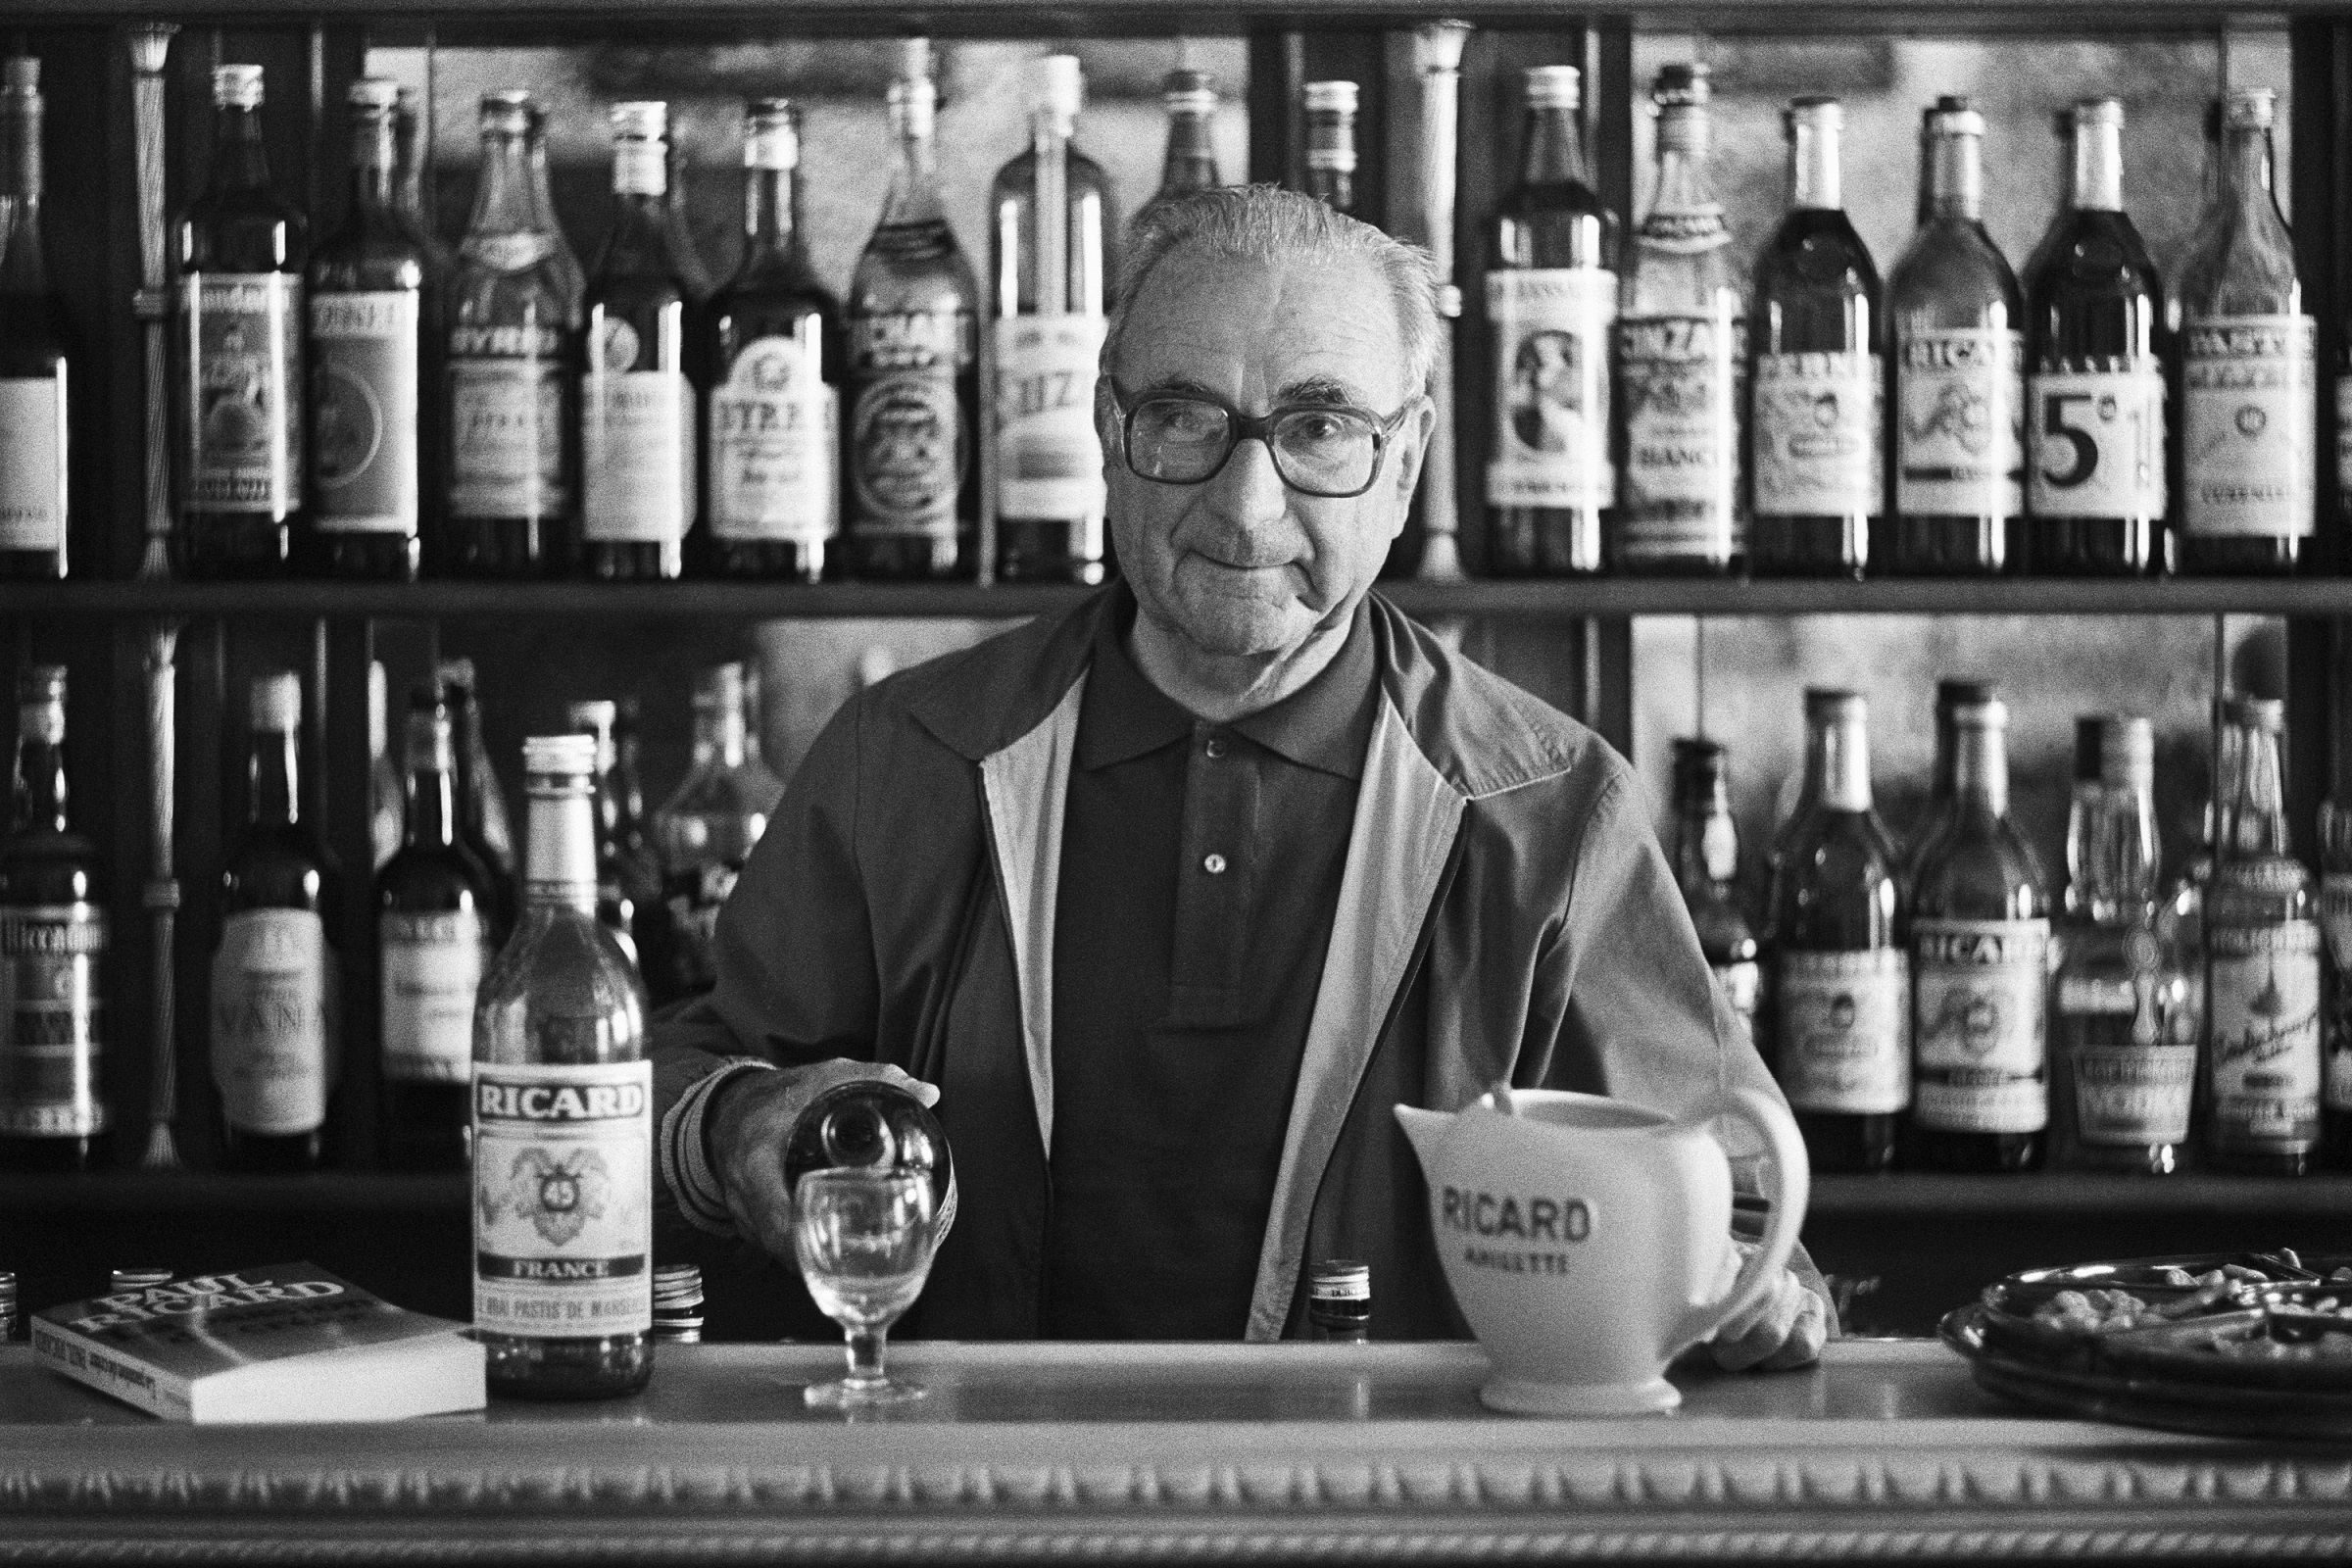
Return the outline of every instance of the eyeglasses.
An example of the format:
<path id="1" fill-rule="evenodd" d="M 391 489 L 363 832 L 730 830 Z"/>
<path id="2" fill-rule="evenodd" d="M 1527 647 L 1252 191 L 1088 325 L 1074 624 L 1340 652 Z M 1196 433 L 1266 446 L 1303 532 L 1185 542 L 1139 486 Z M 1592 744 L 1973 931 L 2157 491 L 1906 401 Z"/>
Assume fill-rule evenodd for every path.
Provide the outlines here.
<path id="1" fill-rule="evenodd" d="M 1417 395 L 1387 418 L 1348 405 L 1298 405 L 1277 407 L 1261 417 L 1250 417 L 1219 401 L 1196 396 L 1154 395 L 1131 406 L 1114 382 L 1110 390 L 1114 409 L 1122 414 L 1122 453 L 1128 467 L 1141 478 L 1172 485 L 1201 484 L 1219 473 L 1242 439 L 1258 439 L 1266 445 L 1279 477 L 1291 488 L 1308 496 L 1336 499 L 1353 498 L 1369 490 L 1377 477 L 1389 438 L 1422 401 Z"/>

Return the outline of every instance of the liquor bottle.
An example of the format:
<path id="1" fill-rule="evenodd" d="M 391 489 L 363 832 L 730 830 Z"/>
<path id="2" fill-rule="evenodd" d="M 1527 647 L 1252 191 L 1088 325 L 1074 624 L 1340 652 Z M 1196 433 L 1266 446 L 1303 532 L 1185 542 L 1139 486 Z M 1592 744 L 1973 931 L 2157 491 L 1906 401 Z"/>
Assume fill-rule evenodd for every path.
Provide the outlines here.
<path id="1" fill-rule="evenodd" d="M 1892 337 L 1893 496 L 1870 553 L 1875 566 L 1891 574 L 1989 575 L 2005 570 L 2016 555 L 2023 525 L 2024 302 L 2016 277 L 1982 221 L 1984 119 L 1965 98 L 1943 97 L 1924 115 L 1919 232 L 1889 277 L 1887 307 Z"/>
<path id="2" fill-rule="evenodd" d="M 1661 67 L 1653 91 L 1658 167 L 1651 207 L 1635 230 L 1622 288 L 1616 346 L 1616 463 L 1620 493 L 1609 562 L 1616 570 L 1638 573 L 1725 573 L 1745 561 L 1747 527 L 1740 475 L 1741 382 L 1744 375 L 1745 310 L 1740 280 L 1730 263 L 1730 229 L 1708 174 L 1711 88 L 1705 66 L 1693 64 Z"/>
<path id="3" fill-rule="evenodd" d="M 663 225 L 691 305 L 701 306 L 715 292 L 716 284 L 693 237 L 688 197 L 688 160 L 678 137 L 665 138 L 666 178 L 662 199 Z"/>
<path id="4" fill-rule="evenodd" d="M 685 370 L 685 321 L 690 290 L 670 244 L 661 200 L 666 187 L 665 103 L 632 102 L 613 105 L 613 221 L 589 281 L 582 348 L 581 422 L 584 560 L 590 576 L 611 580 L 672 579 L 682 573 L 684 534 L 695 510 L 695 395 Z"/>
<path id="5" fill-rule="evenodd" d="M 658 868 L 642 854 L 642 844 L 633 852 L 623 837 L 634 826 L 642 839 L 642 827 L 627 820 L 618 770 L 618 750 L 615 740 L 616 705 L 608 699 L 573 702 L 566 708 L 566 721 L 574 732 L 588 734 L 596 741 L 595 810 L 597 827 L 598 917 L 612 931 L 634 965 L 640 957 L 636 934 L 641 917 L 648 917 L 661 896 Z"/>
<path id="6" fill-rule="evenodd" d="M 48 282 L 42 221 L 42 99 L 37 59 L 15 56 L 0 64 L 0 580 L 58 579 L 70 574 L 69 329 L 62 300 Z"/>
<path id="7" fill-rule="evenodd" d="M 1139 223 L 1153 206 L 1179 195 L 1222 185 L 1214 141 L 1214 120 L 1218 101 L 1212 74 L 1202 71 L 1177 68 L 1163 77 L 1161 97 L 1169 124 L 1159 188 L 1132 221 Z"/>
<path id="8" fill-rule="evenodd" d="M 8 837 L 0 843 L 0 1170 L 84 1171 L 101 1161 L 111 1118 L 104 1091 L 103 1059 L 107 1031 L 103 967 L 109 941 L 103 866 L 93 843 L 71 825 L 65 753 L 67 671 L 60 665 L 35 664 L 19 676 L 13 816 Z"/>
<path id="9" fill-rule="evenodd" d="M 2291 853 L 2283 796 L 2283 703 L 2243 697 L 2231 709 L 2234 778 L 2222 790 L 2216 861 L 2205 899 L 2204 935 L 2208 963 L 2210 1154 L 2222 1170 L 2298 1176 L 2313 1168 L 2320 1141 L 2323 1054 L 2321 1019 L 2321 938 L 2308 872 Z"/>
<path id="10" fill-rule="evenodd" d="M 699 566 L 711 575 L 818 581 L 830 572 L 839 524 L 840 477 L 839 386 L 843 376 L 844 343 L 840 306 L 812 274 L 800 222 L 799 112 L 784 99 L 765 99 L 747 106 L 744 142 L 746 244 L 738 271 L 709 300 L 697 329 L 710 381 L 707 429 L 708 472 Z"/>
<path id="11" fill-rule="evenodd" d="M 1893 847 L 1872 805 L 1866 700 L 1850 691 L 1807 691 L 1807 790 L 1816 803 L 1796 816 L 1775 874 L 1770 902 L 1773 1066 L 1787 1094 L 1816 1172 L 1879 1171 L 1890 1167 L 1895 1155 L 1897 1120 L 1911 1101 L 1909 958 L 1899 936 L 1904 910 Z"/>
<path id="12" fill-rule="evenodd" d="M 512 91 L 499 95 L 521 107 L 524 122 L 525 148 L 531 208 L 536 215 L 537 227 L 547 235 L 551 251 L 551 268 L 561 280 L 564 297 L 575 301 L 585 298 L 586 272 L 578 255 L 568 241 L 552 189 L 547 132 L 547 111 L 533 100 L 527 91 Z"/>
<path id="13" fill-rule="evenodd" d="M 423 129 L 419 94 L 411 86 L 399 85 L 393 116 L 395 168 L 394 205 L 425 247 L 429 297 L 434 285 L 445 282 L 454 264 L 454 254 L 440 236 L 437 221 L 425 192 L 429 149 Z"/>
<path id="14" fill-rule="evenodd" d="M 352 157 L 348 211 L 342 229 L 317 247 L 308 269 L 310 400 L 309 567 L 326 576 L 414 580 L 420 566 L 419 384 L 427 258 L 426 245 L 396 206 L 395 81 L 364 76 L 348 88 Z"/>
<path id="15" fill-rule="evenodd" d="M 2326 1050 L 2323 1113 L 2323 1158 L 2332 1169 L 2352 1168 L 2352 809 L 2338 800 L 2324 802 L 2318 816 L 2323 858 L 2320 917 L 2332 978 L 2324 1043 Z"/>
<path id="16" fill-rule="evenodd" d="M 182 462 L 177 569 L 188 578 L 274 577 L 289 562 L 293 524 L 303 505 L 303 271 L 308 254 L 304 214 L 272 192 L 260 121 L 264 75 L 259 65 L 225 65 L 213 72 L 214 150 L 206 186 L 178 224 Z"/>
<path id="17" fill-rule="evenodd" d="M 1373 1312 L 1373 1297 L 1369 1264 L 1347 1259 L 1325 1259 L 1315 1264 L 1310 1272 L 1306 1338 L 1313 1342 L 1365 1344 L 1370 1341 Z"/>
<path id="18" fill-rule="evenodd" d="M 516 911 L 518 858 L 507 802 L 484 740 L 474 665 L 469 658 L 442 660 L 437 674 L 441 696 L 451 714 L 457 759 L 456 799 L 461 842 L 492 877 L 489 904 L 493 943 L 502 943 L 512 930 Z"/>
<path id="19" fill-rule="evenodd" d="M 1709 966 L 1728 1001 L 1753 1033 L 1760 990 L 1759 943 L 1740 906 L 1736 886 L 1739 853 L 1738 831 L 1730 809 L 1727 755 L 1721 743 L 1703 739 L 1678 739 L 1673 742 L 1677 826 L 1674 857 L 1677 880 Z"/>
<path id="20" fill-rule="evenodd" d="M 2203 992 L 2159 917 L 2157 883 L 2160 850 L 2154 806 L 2152 727 L 2144 717 L 2097 714 L 2078 721 L 2076 807 L 2069 829 L 2069 914 L 2051 1016 L 2053 1163 L 2067 1167 L 2170 1175 L 2181 1170 L 2188 1154 Z"/>
<path id="21" fill-rule="evenodd" d="M 2170 351 L 2160 277 L 2122 203 L 2122 104 L 2113 98 L 2079 102 L 2069 120 L 2072 152 L 2069 200 L 2036 249 L 2025 282 L 2028 318 L 2028 526 L 2022 565 L 2038 574 L 2136 575 L 2161 568 L 2160 544 L 2167 503 L 2164 358 Z"/>
<path id="22" fill-rule="evenodd" d="M 230 1170 L 280 1171 L 315 1168 L 322 1159 L 327 1104 L 339 1072 L 338 964 L 326 930 L 325 911 L 335 907 L 334 867 L 303 817 L 298 767 L 303 690 L 295 674 L 283 672 L 255 678 L 249 694 L 248 827 L 222 872 L 221 936 L 212 963 L 211 1062 L 222 1119 L 222 1162 Z"/>
<path id="23" fill-rule="evenodd" d="M 1301 87 L 1301 105 L 1304 127 L 1303 191 L 1341 214 L 1352 214 L 1355 206 L 1354 174 L 1358 162 L 1354 136 L 1359 95 L 1358 84 L 1352 80 L 1336 79 L 1304 82 Z"/>
<path id="24" fill-rule="evenodd" d="M 368 698 L 369 776 L 368 797 L 371 857 L 370 873 L 379 871 L 406 841 L 405 785 L 401 769 L 390 749 L 388 676 L 381 661 L 369 662 Z"/>
<path id="25" fill-rule="evenodd" d="M 852 573 L 869 579 L 969 579 L 976 572 L 980 485 L 973 466 L 980 396 L 976 331 L 980 300 L 973 273 L 944 214 L 934 147 L 935 93 L 926 39 L 905 42 L 900 73 L 888 91 L 896 159 L 884 210 L 855 269 L 849 296 L 850 381 L 848 544 Z"/>
<path id="26" fill-rule="evenodd" d="M 657 1004 L 706 992 L 714 983 L 713 933 L 717 915 L 783 791 L 782 782 L 747 752 L 744 665 L 732 662 L 705 671 L 694 693 L 695 735 L 693 767 L 677 789 L 655 814 L 653 828 L 663 876 L 662 933 L 658 955 L 647 953 L 647 983 Z"/>
<path id="27" fill-rule="evenodd" d="M 481 983 L 474 1029 L 471 1107 L 475 1335 L 485 1346 L 491 1392 L 520 1397 L 584 1398 L 625 1396 L 644 1388 L 652 1370 L 652 1066 L 644 1057 L 644 1004 L 629 962 L 595 915 L 594 742 L 584 735 L 531 737 L 524 743 L 529 847 L 525 913 Z"/>
<path id="28" fill-rule="evenodd" d="M 1880 412 L 1883 399 L 1881 288 L 1873 261 L 1842 209 L 1840 174 L 1841 105 L 1833 98 L 1800 97 L 1786 111 L 1791 209 L 1759 258 L 1751 296 L 1749 396 L 1750 566 L 1757 574 L 1859 577 L 1869 565 L 1870 533 L 1885 505 Z"/>
<path id="29" fill-rule="evenodd" d="M 612 728 L 614 758 L 611 776 L 612 800 L 617 813 L 612 833 L 622 856 L 633 862 L 658 885 L 660 872 L 658 858 L 652 846 L 642 774 L 639 700 L 633 695 L 615 699 Z"/>
<path id="30" fill-rule="evenodd" d="M 1982 705 L 1994 699 L 1993 684 L 1972 679 L 1943 678 L 1937 682 L 1935 710 L 1935 748 L 1928 804 L 1906 839 L 1902 861 L 1906 885 L 1914 883 L 1926 853 L 1955 813 L 1958 794 L 1956 776 L 1959 740 L 1953 713 L 1962 707 Z"/>
<path id="31" fill-rule="evenodd" d="M 2008 815 L 2007 710 L 1996 698 L 1953 708 L 1953 804 L 1947 820 L 1921 854 L 1911 893 L 1910 946 L 1914 1014 L 1913 1156 L 1926 1168 L 1968 1171 L 2024 1171 L 2039 1165 L 2048 1118 L 2047 999 L 2050 930 L 2047 885 L 2029 844 Z"/>
<path id="32" fill-rule="evenodd" d="M 1100 167 L 1071 144 L 1082 93 L 1078 60 L 1056 54 L 1032 62 L 1028 82 L 1032 133 L 1031 148 L 1003 166 L 991 193 L 995 385 L 992 392 L 998 541 L 997 574 L 1002 580 L 1102 582 L 1107 572 L 1102 454 L 1094 424 L 1094 398 L 1109 275 L 1108 239 L 1115 230 L 1109 182 Z"/>
<path id="33" fill-rule="evenodd" d="M 492 953 L 491 873 L 463 843 L 457 812 L 457 760 L 450 710 L 433 691 L 419 691 L 413 700 L 405 727 L 408 806 L 405 844 L 375 878 L 375 902 L 380 984 L 383 1147 L 386 1163 L 399 1168 L 462 1168 L 476 992 Z"/>
<path id="34" fill-rule="evenodd" d="M 568 255 L 534 195 L 529 149 L 530 104 L 523 93 L 496 93 L 482 98 L 480 111 L 481 170 L 473 210 L 452 275 L 446 312 L 447 518 L 437 552 L 436 570 L 454 576 L 512 578 L 544 576 L 566 566 L 571 557 L 576 460 L 570 448 L 571 345 L 580 321 L 581 292 L 564 265 Z"/>
<path id="35" fill-rule="evenodd" d="M 2296 570 L 2315 526 L 2316 323 L 2305 308 L 2290 234 L 2273 194 L 2272 125 L 2275 94 L 2269 89 L 2232 89 L 2225 102 L 2225 149 L 2213 209 L 2178 280 L 2181 321 L 2180 341 L 2181 510 L 2176 545 L 2179 568 L 2195 573 L 2281 573 Z"/>

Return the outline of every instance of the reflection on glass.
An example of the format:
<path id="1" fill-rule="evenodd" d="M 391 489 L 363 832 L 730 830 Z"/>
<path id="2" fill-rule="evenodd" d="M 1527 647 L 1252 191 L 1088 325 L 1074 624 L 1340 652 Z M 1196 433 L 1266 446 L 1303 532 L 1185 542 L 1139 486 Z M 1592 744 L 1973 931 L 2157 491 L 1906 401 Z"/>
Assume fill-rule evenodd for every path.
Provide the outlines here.
<path id="1" fill-rule="evenodd" d="M 931 1186 L 919 1172 L 871 1168 L 810 1170 L 794 1189 L 795 1245 L 802 1273 L 818 1306 L 845 1328 L 848 1374 L 840 1381 L 808 1387 L 804 1396 L 810 1406 L 847 1410 L 921 1397 L 927 1391 L 919 1385 L 888 1378 L 884 1364 L 887 1328 L 914 1302 L 927 1279 L 934 1245 Z"/>

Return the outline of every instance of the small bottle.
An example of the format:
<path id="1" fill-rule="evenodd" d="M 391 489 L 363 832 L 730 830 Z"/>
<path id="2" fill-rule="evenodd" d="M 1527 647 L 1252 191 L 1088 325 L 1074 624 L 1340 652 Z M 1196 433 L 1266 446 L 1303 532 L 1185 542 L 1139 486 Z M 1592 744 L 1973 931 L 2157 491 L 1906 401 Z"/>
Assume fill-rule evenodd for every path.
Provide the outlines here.
<path id="1" fill-rule="evenodd" d="M 659 873 L 647 858 L 625 847 L 623 834 L 635 826 L 642 846 L 642 827 L 624 818 L 623 797 L 617 781 L 616 704 L 606 699 L 569 703 L 565 717 L 573 732 L 589 734 L 598 744 L 595 802 L 598 836 L 599 918 L 612 933 L 634 964 L 640 959 L 636 934 L 641 920 L 649 918 L 660 898 Z"/>
<path id="2" fill-rule="evenodd" d="M 105 1094 L 104 1056 L 108 1023 L 104 966 L 109 938 L 104 867 L 93 843 L 71 824 L 65 749 L 67 672 L 63 666 L 35 664 L 19 675 L 13 815 L 9 834 L 0 843 L 0 1170 L 81 1171 L 102 1163 L 111 1116 Z"/>
<path id="3" fill-rule="evenodd" d="M 505 790 L 497 775 L 485 741 L 474 664 L 467 657 L 441 661 L 437 681 L 451 715 L 457 760 L 457 809 L 462 842 L 494 880 L 490 897 L 493 943 L 501 946 L 512 929 L 517 909 L 516 886 L 520 866 Z"/>
<path id="4" fill-rule="evenodd" d="M 1759 946 L 1740 907 L 1736 888 L 1739 857 L 1738 831 L 1730 809 L 1727 755 L 1722 743 L 1704 739 L 1678 739 L 1673 742 L 1677 827 L 1674 850 L 1676 877 L 1705 956 L 1725 996 L 1752 1035 L 1760 991 Z"/>
<path id="5" fill-rule="evenodd" d="M 1759 575 L 1860 577 L 1868 565 L 1872 524 L 1885 511 L 1880 411 L 1883 398 L 1881 288 L 1872 258 L 1843 211 L 1840 177 L 1841 106 L 1835 98 L 1801 97 L 1792 101 L 1784 120 L 1789 147 L 1789 212 L 1759 257 L 1751 298 L 1749 395 L 1750 566 Z"/>
<path id="6" fill-rule="evenodd" d="M 1306 1337 L 1309 1341 L 1364 1344 L 1370 1341 L 1373 1310 L 1372 1286 L 1369 1265 L 1351 1260 L 1328 1259 L 1316 1263 L 1310 1273 Z"/>
<path id="7" fill-rule="evenodd" d="M 626 1396 L 644 1388 L 652 1370 L 652 1073 L 644 1054 L 644 1006 L 632 966 L 595 913 L 594 742 L 585 735 L 530 737 L 524 744 L 529 848 L 524 914 L 481 985 L 474 1036 L 471 1104 L 475 1335 L 485 1347 L 492 1393 L 536 1398 L 595 1398 Z"/>
<path id="8" fill-rule="evenodd" d="M 2327 1051 L 2323 1114 L 2323 1159 L 2333 1169 L 2352 1169 L 2352 809 L 2335 799 L 2323 803 L 2318 816 L 2322 851 L 2322 886 L 2319 914 L 2333 981 L 2324 1042 Z"/>
<path id="9" fill-rule="evenodd" d="M 1609 343 L 1617 310 L 1617 220 L 1592 189 L 1579 122 L 1579 73 L 1571 66 L 1528 69 L 1524 143 L 1518 182 L 1495 211 L 1485 289 L 1492 333 L 1494 444 L 1487 469 L 1490 572 L 1498 575 L 1569 575 L 1597 572 L 1602 565 L 1603 515 L 1616 504 L 1616 482 L 1609 452 Z"/>
<path id="10" fill-rule="evenodd" d="M 2009 816 L 2006 705 L 1989 698 L 1956 705 L 1950 713 L 1954 737 L 1951 813 L 1919 856 L 1911 892 L 1910 947 L 1914 1012 L 1913 1155 L 1927 1169 L 2019 1172 L 2039 1165 L 2048 1116 L 2047 1005 L 2050 931 L 2046 884 L 2030 846 Z"/>
<path id="11" fill-rule="evenodd" d="M 703 1338 L 705 1298 L 700 1267 L 689 1264 L 658 1264 L 654 1273 L 652 1332 L 656 1343 L 680 1344 L 700 1344 Z"/>
<path id="12" fill-rule="evenodd" d="M 263 70 L 255 65 L 224 65 L 213 72 L 214 150 L 206 186 L 178 225 L 181 483 L 176 566 L 190 578 L 245 578 L 282 575 L 290 559 L 293 526 L 304 505 L 303 276 L 308 233 L 303 214 L 272 191 L 262 129 Z"/>
<path id="13" fill-rule="evenodd" d="M 664 905 L 660 961 L 649 954 L 646 980 L 657 1004 L 703 993 L 714 983 L 714 925 L 747 857 L 759 841 L 783 791 L 783 784 L 748 751 L 744 665 L 732 662 L 706 672 L 696 685 L 693 765 L 685 779 L 655 815 L 653 826 L 663 874 Z"/>
<path id="14" fill-rule="evenodd" d="M 400 763 L 390 749 L 388 675 L 382 661 L 370 660 L 368 683 L 368 732 L 369 754 L 368 799 L 371 874 L 377 871 L 400 850 L 405 838 L 405 785 Z"/>
<path id="15" fill-rule="evenodd" d="M 1213 75 L 1200 70 L 1176 69 L 1163 77 L 1161 99 L 1169 122 L 1160 187 L 1136 217 L 1136 222 L 1155 205 L 1176 196 L 1222 185 L 1214 141 L 1214 121 L 1218 104 Z"/>
<path id="16" fill-rule="evenodd" d="M 606 580 L 674 580 L 683 570 L 683 541 L 695 509 L 695 394 L 685 368 L 685 318 L 692 291 L 671 246 L 662 204 L 666 185 L 666 104 L 631 101 L 613 106 L 613 221 L 589 282 L 582 343 L 581 419 L 584 562 L 589 576 Z"/>
<path id="17" fill-rule="evenodd" d="M 1870 553 L 1875 566 L 1890 574 L 1991 575 L 2008 569 L 2023 527 L 2023 298 L 2015 275 L 1982 221 L 1984 118 L 1965 98 L 1944 97 L 1923 117 L 1920 230 L 1888 279 L 1887 304 L 1893 341 L 1893 502 Z"/>
<path id="18" fill-rule="evenodd" d="M 1301 107 L 1305 132 L 1303 191 L 1341 214 L 1352 214 L 1355 203 L 1354 176 L 1358 162 L 1354 133 L 1359 95 L 1358 84 L 1350 79 L 1307 81 L 1301 85 Z"/>
<path id="19" fill-rule="evenodd" d="M 242 1171 L 284 1171 L 316 1168 L 323 1159 L 326 1111 L 339 1070 L 338 961 L 328 937 L 325 912 L 336 907 L 334 869 L 303 816 L 298 761 L 303 691 L 295 674 L 283 672 L 256 678 L 249 694 L 248 829 L 222 871 L 221 933 L 211 969 L 211 1064 L 221 1115 L 223 1165 Z"/>
<path id="20" fill-rule="evenodd" d="M 70 488 L 68 388 L 71 360 L 68 319 L 62 299 L 49 283 L 42 223 L 42 99 L 37 59 L 20 56 L 0 62 L 0 201 L 7 208 L 0 221 L 0 580 L 56 579 L 69 575 Z"/>

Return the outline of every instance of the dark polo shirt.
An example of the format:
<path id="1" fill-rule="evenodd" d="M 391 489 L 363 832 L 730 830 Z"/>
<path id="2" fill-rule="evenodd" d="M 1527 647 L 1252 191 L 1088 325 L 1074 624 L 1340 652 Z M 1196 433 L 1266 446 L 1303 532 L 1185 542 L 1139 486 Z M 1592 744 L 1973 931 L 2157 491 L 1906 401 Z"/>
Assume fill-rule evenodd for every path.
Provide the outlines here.
<path id="1" fill-rule="evenodd" d="M 1149 684 L 1122 645 L 1136 608 L 1124 594 L 1120 614 L 1104 616 L 1082 704 L 1066 806 L 1055 920 L 1053 1042 L 1054 1106 L 1042 1333 L 1068 1339 L 1239 1339 L 1243 1335 L 1296 1082 L 1333 922 L 1377 693 L 1373 638 L 1360 606 L 1342 651 L 1310 683 L 1277 705 L 1229 725 L 1199 720 Z"/>

